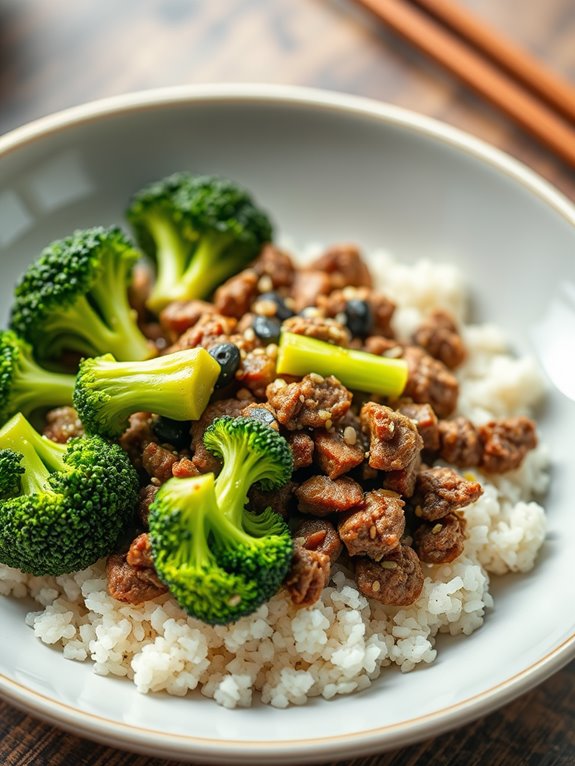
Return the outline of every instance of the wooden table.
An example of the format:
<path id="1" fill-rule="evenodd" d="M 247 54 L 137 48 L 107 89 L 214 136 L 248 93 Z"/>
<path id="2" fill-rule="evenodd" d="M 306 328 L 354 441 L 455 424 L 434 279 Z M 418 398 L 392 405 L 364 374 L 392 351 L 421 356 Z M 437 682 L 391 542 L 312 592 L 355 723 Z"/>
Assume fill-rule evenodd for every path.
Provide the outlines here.
<path id="1" fill-rule="evenodd" d="M 78 0 L 2 0 L 0 7 L 0 134 L 44 114 L 89 100 L 133 90 L 184 83 L 227 81 L 266 81 L 316 86 L 381 99 L 439 118 L 483 138 L 524 161 L 575 200 L 575 174 L 438 67 L 383 29 L 347 0 Z M 440 766 L 489 764 L 495 766 L 572 766 L 575 762 L 575 666 L 574 662 L 534 691 L 488 717 L 454 732 L 398 752 L 346 762 L 346 766 Z M 5 766 L 158 766 L 168 763 L 102 747 L 58 731 L 0 701 L 0 765 Z M 571 80 L 575 80 L 575 6 L 572 0 L 460 0 Z"/>

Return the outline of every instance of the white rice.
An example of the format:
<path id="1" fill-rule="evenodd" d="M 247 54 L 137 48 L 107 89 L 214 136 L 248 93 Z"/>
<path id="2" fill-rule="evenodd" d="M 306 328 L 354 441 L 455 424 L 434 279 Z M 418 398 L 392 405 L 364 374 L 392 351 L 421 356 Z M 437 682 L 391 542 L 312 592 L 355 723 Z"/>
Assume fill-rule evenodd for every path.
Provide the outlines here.
<path id="1" fill-rule="evenodd" d="M 304 704 L 309 697 L 329 698 L 368 687 L 386 666 L 395 665 L 406 673 L 421 663 L 431 663 L 437 655 L 436 636 L 440 633 L 469 635 L 482 625 L 486 612 L 494 603 L 489 591 L 489 574 L 530 571 L 545 537 L 545 510 L 533 499 L 546 491 L 548 454 L 543 446 L 530 453 L 519 470 L 495 478 L 474 474 L 484 487 L 483 497 L 465 510 L 468 535 L 464 554 L 450 565 L 424 567 L 426 575 L 422 596 L 408 608 L 387 608 L 362 596 L 343 567 L 336 567 L 320 601 L 311 608 L 296 610 L 282 591 L 255 613 L 229 626 L 209 627 L 185 615 L 168 595 L 137 606 L 125 605 L 107 596 L 104 561 L 74 575 L 52 578 L 31 577 L 0 564 L 0 595 L 18 597 L 32 596 L 43 609 L 28 614 L 26 620 L 41 641 L 59 647 L 67 659 L 92 662 L 94 673 L 128 677 L 142 693 L 165 691 L 180 697 L 195 689 L 224 707 L 249 706 L 258 692 L 261 700 L 276 707 Z M 543 393 L 543 383 L 533 360 L 512 358 L 506 351 L 506 343 L 498 328 L 487 325 L 463 328 L 470 358 L 458 373 L 461 389 L 458 412 L 478 422 L 507 415 L 529 414 Z M 389 255 L 379 253 L 377 273 L 386 275 L 379 287 L 390 292 L 399 306 L 393 321 L 398 338 L 407 338 L 428 311 L 437 306 L 449 309 L 462 322 L 465 314 L 465 294 L 462 277 L 454 267 L 422 261 L 412 266 L 395 263 Z"/>

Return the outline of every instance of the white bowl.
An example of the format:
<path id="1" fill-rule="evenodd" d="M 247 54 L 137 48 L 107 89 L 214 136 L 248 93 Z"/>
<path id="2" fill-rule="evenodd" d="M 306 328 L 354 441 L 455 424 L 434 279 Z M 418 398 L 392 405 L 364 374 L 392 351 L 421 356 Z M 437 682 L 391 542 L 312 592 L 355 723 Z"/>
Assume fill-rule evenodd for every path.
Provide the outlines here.
<path id="1" fill-rule="evenodd" d="M 341 95 L 272 86 L 205 86 L 134 94 L 80 107 L 26 126 L 0 139 L 0 220 L 1 294 L 6 315 L 14 281 L 45 244 L 80 227 L 121 221 L 128 196 L 145 182 L 179 169 L 224 174 L 248 186 L 295 243 L 354 241 L 367 248 L 383 246 L 409 262 L 421 256 L 455 263 L 465 270 L 476 316 L 501 323 L 521 350 L 554 350 L 553 360 L 573 359 L 574 310 L 559 293 L 575 284 L 575 211 L 568 201 L 530 171 L 494 149 L 447 126 L 389 106 Z M 90 665 L 74 664 L 37 641 L 23 620 L 28 604 L 0 597 L 0 691 L 15 704 L 77 734 L 154 755 L 211 762 L 286 763 L 340 758 L 401 746 L 479 717 L 535 685 L 575 656 L 575 578 L 570 575 L 575 554 L 575 517 L 571 490 L 575 459 L 571 435 L 575 427 L 575 405 L 551 386 L 541 424 L 544 438 L 552 447 L 553 477 L 548 499 L 549 537 L 538 565 L 529 576 L 508 578 L 484 627 L 467 640 L 444 641 L 437 663 L 411 674 L 387 673 L 366 692 L 328 701 L 315 700 L 304 708 L 226 710 L 201 697 L 140 696 L 129 683 L 93 675 Z M 567 331 L 556 349 L 549 318 L 562 315 Z M 539 344 L 532 346 L 532 329 L 539 327 Z"/>

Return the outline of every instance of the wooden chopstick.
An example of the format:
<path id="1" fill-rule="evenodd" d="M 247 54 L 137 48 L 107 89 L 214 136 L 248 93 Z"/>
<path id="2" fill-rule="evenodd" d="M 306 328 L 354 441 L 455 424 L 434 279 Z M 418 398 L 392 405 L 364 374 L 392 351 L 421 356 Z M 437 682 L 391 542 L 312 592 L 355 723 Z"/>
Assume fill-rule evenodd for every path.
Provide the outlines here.
<path id="1" fill-rule="evenodd" d="M 444 66 L 512 118 L 571 165 L 575 168 L 575 130 L 551 109 L 484 58 L 423 12 L 401 0 L 355 0 L 361 5 L 405 38 Z"/>
<path id="2" fill-rule="evenodd" d="M 567 117 L 571 121 L 575 123 L 575 88 L 556 74 L 550 71 L 537 59 L 473 15 L 470 11 L 450 0 L 411 0 L 463 37 L 537 95 Z"/>

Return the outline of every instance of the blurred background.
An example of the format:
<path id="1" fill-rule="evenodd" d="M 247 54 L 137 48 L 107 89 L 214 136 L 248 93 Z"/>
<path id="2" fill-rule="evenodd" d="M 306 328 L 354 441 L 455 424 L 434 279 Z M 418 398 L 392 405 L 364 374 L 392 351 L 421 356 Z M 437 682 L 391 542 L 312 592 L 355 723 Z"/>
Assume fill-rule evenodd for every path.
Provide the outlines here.
<path id="1" fill-rule="evenodd" d="M 383 100 L 447 121 L 513 154 L 554 182 L 569 196 L 575 199 L 575 173 L 473 92 L 350 0 L 48 0 L 4 0 L 0 5 L 0 134 L 47 113 L 90 100 L 131 91 L 169 85 L 223 81 L 288 83 L 326 88 Z M 462 5 L 544 61 L 550 68 L 575 84 L 575 0 L 456 0 Z"/>

